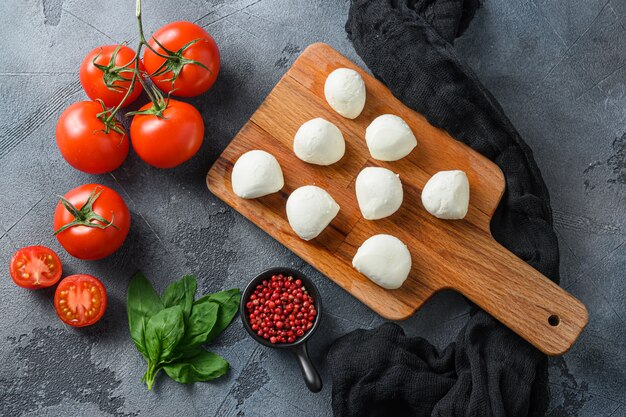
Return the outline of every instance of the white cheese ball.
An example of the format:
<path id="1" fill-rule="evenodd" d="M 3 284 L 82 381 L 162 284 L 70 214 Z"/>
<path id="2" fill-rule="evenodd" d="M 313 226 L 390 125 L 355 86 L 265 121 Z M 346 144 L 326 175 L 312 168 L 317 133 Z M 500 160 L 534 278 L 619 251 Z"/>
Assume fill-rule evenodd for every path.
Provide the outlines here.
<path id="1" fill-rule="evenodd" d="M 335 217 L 338 213 L 340 208 L 330 194 L 320 187 L 314 186 L 303 186 L 293 191 L 287 200 L 286 207 L 287 216 L 289 224 L 299 237 L 307 241 L 313 239 L 318 236 Z"/>
<path id="2" fill-rule="evenodd" d="M 424 187 L 421 196 L 423 206 L 429 213 L 440 219 L 462 219 L 466 216 L 469 205 L 469 183 L 465 172 L 458 170 L 453 170 L 449 171 L 440 171 L 431 177 Z"/>
<path id="3" fill-rule="evenodd" d="M 366 97 L 365 83 L 359 73 L 351 69 L 345 68 L 340 68 L 335 70 L 327 77 L 324 88 L 325 97 L 331 108 L 344 117 L 351 119 L 358 117 L 364 108 Z"/>
<path id="4" fill-rule="evenodd" d="M 410 253 L 406 245 L 400 240 L 392 235 L 380 234 L 371 237 L 364 242 L 358 250 L 352 261 L 353 267 L 361 273 L 380 286 L 387 289 L 397 289 L 404 283 L 411 269 L 412 262 Z"/>
<path id="5" fill-rule="evenodd" d="M 275 157 L 269 153 L 261 150 L 252 150 L 241 155 L 236 162 L 233 168 L 231 179 L 233 192 L 240 197 L 246 199 L 251 199 L 263 196 L 279 191 L 284 185 L 284 180 L 281 168 Z"/>
<path id="6" fill-rule="evenodd" d="M 360 210 L 364 218 L 370 220 L 377 220 L 391 215 L 399 209 L 403 201 L 403 190 L 399 175 L 385 168 L 379 167 L 367 167 L 362 170 L 357 177 L 356 182 L 356 195 Z"/>
<path id="7" fill-rule="evenodd" d="M 416 139 L 411 129 L 403 119 L 397 116 L 389 114 L 385 114 L 378 117 L 367 127 L 365 136 L 367 145 L 373 158 L 382 161 L 396 161 L 408 155 L 417 145 Z"/>
<path id="8" fill-rule="evenodd" d="M 345 152 L 345 140 L 340 130 L 332 123 L 322 118 L 316 118 L 303 123 L 295 135 L 293 146 L 294 152 L 298 158 L 308 163 L 326 166 L 334 163 L 340 160 L 343 156 Z"/>

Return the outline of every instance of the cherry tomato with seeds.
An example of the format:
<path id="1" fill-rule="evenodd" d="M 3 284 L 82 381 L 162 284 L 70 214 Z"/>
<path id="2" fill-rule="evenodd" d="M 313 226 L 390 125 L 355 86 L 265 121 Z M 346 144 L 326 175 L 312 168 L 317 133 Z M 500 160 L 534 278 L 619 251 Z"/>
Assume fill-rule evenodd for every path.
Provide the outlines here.
<path id="1" fill-rule="evenodd" d="M 107 296 L 105 287 L 98 279 L 90 275 L 84 274 L 78 274 L 66 277 L 61 281 L 56 289 L 54 297 L 54 306 L 57 314 L 62 321 L 67 324 L 74 327 L 82 327 L 94 324 L 101 319 L 105 312 L 107 304 Z"/>
<path id="2" fill-rule="evenodd" d="M 74 257 L 85 260 L 97 260 L 110 255 L 120 248 L 128 235 L 131 220 L 130 213 L 127 206 L 119 194 L 111 188 L 96 184 L 86 184 L 68 191 L 57 205 L 54 215 L 54 228 L 57 239 L 67 252 Z"/>
<path id="3" fill-rule="evenodd" d="M 158 88 L 175 96 L 188 97 L 196 96 L 208 90 L 214 83 L 218 75 L 220 67 L 220 56 L 218 47 L 213 37 L 202 28 L 194 23 L 183 21 L 178 21 L 167 24 L 156 31 L 148 41 L 149 47 L 144 54 L 144 65 L 153 82 Z M 172 59 L 167 59 L 154 53 L 150 48 L 162 55 L 168 55 Z M 175 82 L 171 80 L 175 77 Z"/>
<path id="4" fill-rule="evenodd" d="M 108 129 L 101 117 L 97 116 L 105 110 L 100 103 L 92 101 L 83 101 L 72 104 L 61 115 L 56 126 L 56 142 L 63 158 L 74 168 L 90 174 L 100 174 L 112 171 L 119 167 L 125 160 L 129 150 L 129 140 L 118 121 L 114 121 Z"/>
<path id="5" fill-rule="evenodd" d="M 37 289 L 49 287 L 57 283 L 61 276 L 62 272 L 62 264 L 57 254 L 52 250 L 43 246 L 30 246 L 19 249 L 13 256 L 10 263 L 10 274 L 15 284 L 21 287 L 29 289 Z"/>
<path id="6" fill-rule="evenodd" d="M 204 133 L 204 123 L 198 110 L 193 106 L 185 102 L 170 100 L 167 106 L 162 112 L 162 117 L 152 114 L 138 114 L 133 117 L 130 128 L 132 146 L 139 157 L 147 163 L 158 168 L 173 168 L 192 158 L 198 151 L 202 145 Z M 138 111 L 145 111 L 153 108 L 153 103 L 149 103 Z"/>
<path id="7" fill-rule="evenodd" d="M 124 45 L 106 45 L 95 48 L 85 57 L 80 67 L 79 76 L 82 87 L 89 98 L 93 100 L 101 99 L 107 107 L 118 106 L 129 89 L 133 75 L 132 71 L 135 67 L 135 63 L 131 63 L 135 57 L 135 51 Z M 133 90 L 129 95 L 123 106 L 127 106 L 136 100 L 143 90 L 141 83 L 136 81 Z M 140 73 L 144 72 L 143 62 L 139 60 L 138 66 Z M 128 68 L 122 68 L 129 64 Z"/>

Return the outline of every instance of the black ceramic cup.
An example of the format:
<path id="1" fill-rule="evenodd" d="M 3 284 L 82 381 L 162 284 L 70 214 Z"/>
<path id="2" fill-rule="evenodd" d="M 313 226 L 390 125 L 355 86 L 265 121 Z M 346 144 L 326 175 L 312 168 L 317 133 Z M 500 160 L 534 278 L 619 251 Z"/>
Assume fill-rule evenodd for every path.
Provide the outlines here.
<path id="1" fill-rule="evenodd" d="M 254 340 L 263 345 L 271 348 L 291 350 L 295 355 L 306 384 L 310 391 L 315 392 L 319 392 L 322 388 L 322 381 L 320 376 L 309 356 L 307 349 L 306 342 L 311 337 L 318 327 L 321 319 L 322 307 L 320 294 L 312 281 L 299 271 L 285 267 L 278 267 L 269 269 L 261 273 L 252 280 L 246 287 L 242 295 L 240 308 L 242 320 L 244 327 Z M 293 343 L 279 343 L 273 344 L 269 341 L 259 336 L 252 329 L 249 320 L 246 304 L 250 296 L 258 285 L 264 280 L 270 280 L 273 275 L 291 276 L 295 279 L 300 279 L 310 295 L 313 299 L 317 314 L 312 326 L 303 336 L 299 338 Z"/>

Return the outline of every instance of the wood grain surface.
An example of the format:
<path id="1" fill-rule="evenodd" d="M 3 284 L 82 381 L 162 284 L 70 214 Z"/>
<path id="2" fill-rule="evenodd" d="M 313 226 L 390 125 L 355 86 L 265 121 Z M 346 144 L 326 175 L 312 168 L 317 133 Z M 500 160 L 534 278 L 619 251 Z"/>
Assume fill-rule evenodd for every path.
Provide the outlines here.
<path id="1" fill-rule="evenodd" d="M 441 130 L 430 125 L 424 117 L 405 106 L 382 84 L 326 44 L 313 44 L 305 50 L 211 168 L 207 176 L 207 185 L 213 193 L 335 282 L 385 318 L 399 320 L 408 318 L 434 293 L 443 289 L 453 289 L 460 292 L 546 354 L 558 356 L 569 349 L 587 323 L 588 315 L 583 304 L 495 241 L 489 231 L 489 223 L 505 189 L 504 175 L 495 164 Z M 410 248 L 413 264 L 409 277 L 401 288 L 389 291 L 380 287 L 352 268 L 351 261 L 358 248 L 367 238 L 380 233 L 392 234 L 402 240 Z M 320 236 L 309 242 L 301 240 L 290 227 L 286 218 L 285 204 L 290 192 L 303 185 L 317 185 L 328 191 L 341 207 L 339 214 Z M 399 174 L 404 187 L 404 204 L 393 216 L 370 222 L 361 217 L 355 194 L 355 177 L 366 166 L 382 166 Z M 232 193 L 231 174 L 233 165 L 240 155 L 252 149 L 261 149 L 275 155 L 283 170 L 286 184 L 281 191 L 255 200 L 243 200 Z M 436 219 L 425 211 L 421 204 L 420 193 L 427 180 L 439 170 L 459 169 L 466 172 L 470 183 L 470 206 L 466 219 L 454 221 Z M 307 164 L 296 157 L 292 149 L 293 138 L 301 123 L 320 116 L 337 125 L 346 139 L 346 153 L 340 162 L 327 167 Z M 398 115 L 408 122 L 419 144 L 409 156 L 397 162 L 383 162 L 372 159 L 365 143 L 365 129 L 374 118 L 387 113 Z M 329 73 L 340 67 L 352 68 L 361 74 L 366 83 L 367 99 L 364 110 L 358 118 L 349 120 L 334 112 L 325 101 L 323 90 L 325 80 Z"/>

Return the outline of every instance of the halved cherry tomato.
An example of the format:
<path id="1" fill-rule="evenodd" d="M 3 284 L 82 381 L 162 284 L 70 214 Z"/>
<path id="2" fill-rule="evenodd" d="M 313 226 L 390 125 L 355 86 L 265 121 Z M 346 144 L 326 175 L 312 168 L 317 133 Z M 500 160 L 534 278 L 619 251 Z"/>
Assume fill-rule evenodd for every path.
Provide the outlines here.
<path id="1" fill-rule="evenodd" d="M 125 45 L 105 45 L 94 49 L 85 57 L 80 67 L 79 76 L 81 84 L 87 95 L 93 100 L 101 99 L 107 107 L 118 106 L 129 88 L 133 74 L 134 63 L 123 69 L 122 67 L 132 62 L 135 56 L 135 51 Z M 124 103 L 124 107 L 135 101 L 139 96 L 143 89 L 140 83 L 136 82 L 132 91 Z M 140 73 L 145 72 L 141 59 L 139 65 Z"/>
<path id="2" fill-rule="evenodd" d="M 160 54 L 165 55 L 173 54 L 173 59 L 167 60 L 148 49 L 144 52 L 144 65 L 149 75 L 158 74 L 150 77 L 155 85 L 164 92 L 172 91 L 172 95 L 184 97 L 196 96 L 208 90 L 216 80 L 220 67 L 220 56 L 216 41 L 203 29 L 194 23 L 183 21 L 178 21 L 167 24 L 156 31 L 148 41 L 149 46 Z M 200 62 L 205 68 L 190 61 Z M 176 75 L 176 81 L 172 84 L 172 78 Z M 163 49 L 158 43 L 168 50 Z"/>
<path id="3" fill-rule="evenodd" d="M 54 228 L 57 239 L 69 254 L 79 259 L 92 260 L 100 259 L 110 255 L 122 245 L 129 231 L 131 218 L 128 208 L 119 194 L 111 188 L 96 184 L 85 184 L 69 191 L 57 205 L 54 215 Z"/>
<path id="4" fill-rule="evenodd" d="M 97 115 L 104 110 L 100 103 L 92 101 L 83 101 L 72 104 L 61 115 L 56 126 L 56 141 L 63 158 L 73 167 L 81 171 L 91 174 L 100 174 L 112 171 L 119 167 L 124 162 L 129 150 L 129 144 L 128 135 L 121 133 L 111 128 L 106 132 L 106 127 L 104 123 Z"/>
<path id="5" fill-rule="evenodd" d="M 54 304 L 56 312 L 60 319 L 67 324 L 74 327 L 81 327 L 93 324 L 100 320 L 106 310 L 107 302 L 107 295 L 104 285 L 96 278 L 90 275 L 82 274 L 67 276 L 61 281 L 56 289 L 54 297 Z"/>
<path id="6" fill-rule="evenodd" d="M 152 114 L 138 114 L 133 117 L 130 129 L 132 146 L 141 159 L 149 164 L 158 168 L 172 168 L 192 158 L 198 151 L 202 145 L 204 133 L 204 123 L 201 115 L 197 109 L 190 104 L 170 99 L 167 107 L 162 113 L 162 118 Z M 152 108 L 153 103 L 149 103 L 138 111 L 144 111 Z"/>
<path id="7" fill-rule="evenodd" d="M 62 267 L 61 262 L 57 254 L 49 248 L 42 246 L 30 246 L 19 249 L 13 256 L 10 263 L 10 274 L 13 280 L 18 286 L 29 289 L 37 289 L 49 287 L 57 283 L 62 273 Z"/>

